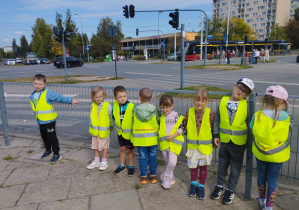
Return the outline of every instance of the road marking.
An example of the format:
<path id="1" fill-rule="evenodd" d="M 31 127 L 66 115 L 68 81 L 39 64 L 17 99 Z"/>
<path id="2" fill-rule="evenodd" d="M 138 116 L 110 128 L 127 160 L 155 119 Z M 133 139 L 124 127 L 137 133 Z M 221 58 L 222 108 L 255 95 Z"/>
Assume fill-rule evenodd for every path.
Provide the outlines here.
<path id="1" fill-rule="evenodd" d="M 299 64 L 286 64 L 286 65 L 299 66 Z"/>

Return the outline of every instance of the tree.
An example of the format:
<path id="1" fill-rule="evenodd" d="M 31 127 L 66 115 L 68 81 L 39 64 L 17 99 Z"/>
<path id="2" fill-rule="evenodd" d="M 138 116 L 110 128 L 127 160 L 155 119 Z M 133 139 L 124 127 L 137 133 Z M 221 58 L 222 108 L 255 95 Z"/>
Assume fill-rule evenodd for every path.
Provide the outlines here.
<path id="1" fill-rule="evenodd" d="M 269 39 L 272 40 L 285 40 L 286 38 L 285 27 L 281 26 L 280 27 L 278 23 L 276 23 L 275 26 L 270 27 L 272 28 L 272 32 L 271 30 Z"/>
<path id="2" fill-rule="evenodd" d="M 299 8 L 296 8 L 294 12 L 294 16 L 295 20 L 299 21 Z"/>
<path id="3" fill-rule="evenodd" d="M 26 55 L 24 54 L 30 51 L 27 39 L 26 39 L 25 35 L 22 35 L 20 39 L 20 46 L 21 44 L 20 49 L 20 56 L 23 57 Z"/>
<path id="4" fill-rule="evenodd" d="M 287 41 L 292 43 L 296 49 L 297 48 L 299 47 L 299 32 L 298 34 L 299 28 L 299 21 L 298 21 L 294 18 L 289 22 L 288 23 L 285 28 L 286 36 Z"/>
<path id="5" fill-rule="evenodd" d="M 14 38 L 12 43 L 13 53 L 15 57 L 18 57 L 19 51 L 20 53 L 20 48 L 16 43 L 16 39 Z"/>

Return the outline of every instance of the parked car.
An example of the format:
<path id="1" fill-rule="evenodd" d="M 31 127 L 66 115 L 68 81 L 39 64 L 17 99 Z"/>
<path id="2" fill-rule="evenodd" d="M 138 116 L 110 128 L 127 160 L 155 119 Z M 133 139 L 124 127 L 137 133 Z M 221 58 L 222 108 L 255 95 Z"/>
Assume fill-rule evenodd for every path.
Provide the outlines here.
<path id="1" fill-rule="evenodd" d="M 23 63 L 23 59 L 21 58 L 16 58 L 16 64 L 22 64 Z"/>
<path id="2" fill-rule="evenodd" d="M 176 59 L 175 58 L 175 54 L 173 53 L 171 53 L 167 58 L 168 61 Z M 179 53 L 176 53 L 176 58 L 178 54 Z"/>
<path id="3" fill-rule="evenodd" d="M 16 63 L 15 59 L 7 59 L 6 65 L 15 65 Z"/>
<path id="4" fill-rule="evenodd" d="M 4 59 L 4 65 L 8 65 L 7 64 L 8 59 Z"/>
<path id="5" fill-rule="evenodd" d="M 79 66 L 79 67 L 83 66 L 83 61 L 74 57 L 70 56 L 71 57 L 66 57 L 67 67 L 67 68 Z M 59 57 L 54 60 L 54 67 L 55 65 L 58 69 L 59 68 L 64 66 L 64 62 L 63 57 Z"/>
<path id="6" fill-rule="evenodd" d="M 39 59 L 38 63 L 41 64 L 50 64 L 50 62 L 48 58 L 39 58 L 38 61 Z"/>
<path id="7" fill-rule="evenodd" d="M 299 63 L 299 54 L 296 58 L 296 62 Z"/>

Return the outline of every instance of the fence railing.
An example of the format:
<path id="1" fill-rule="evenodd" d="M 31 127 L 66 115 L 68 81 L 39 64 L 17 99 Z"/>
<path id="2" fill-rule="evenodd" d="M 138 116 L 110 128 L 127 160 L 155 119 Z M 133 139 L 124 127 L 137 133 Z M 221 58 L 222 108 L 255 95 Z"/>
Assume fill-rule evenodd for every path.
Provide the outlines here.
<path id="1" fill-rule="evenodd" d="M 5 138 L 5 144 L 9 146 L 9 140 L 7 135 L 26 130 L 32 130 L 39 131 L 36 121 L 29 102 L 29 96 L 34 90 L 32 84 L 16 83 L 0 83 L 0 102 L 2 125 L 0 129 L 4 134 Z M 56 129 L 58 134 L 83 138 L 90 138 L 89 127 L 90 103 L 91 105 L 90 93 L 93 86 L 65 85 L 47 85 L 47 87 L 57 93 L 74 98 L 79 99 L 79 104 L 75 107 L 68 104 L 54 103 L 54 108 L 58 115 Z M 298 156 L 299 152 L 298 138 L 299 134 L 298 124 L 299 108 L 299 96 L 289 96 L 289 102 L 293 118 L 293 128 L 290 135 L 291 149 L 291 156 L 290 160 L 283 164 L 280 175 L 297 180 L 299 179 L 299 173 L 297 169 L 299 166 Z M 174 110 L 184 115 L 189 108 L 195 106 L 192 95 L 196 91 L 176 90 L 162 90 L 154 89 L 152 103 L 159 108 L 159 97 L 165 93 L 173 95 L 174 106 Z M 251 193 L 251 176 L 252 172 L 256 167 L 256 162 L 252 155 L 251 149 L 253 136 L 249 131 L 248 140 L 248 147 L 244 161 L 244 166 L 246 166 L 246 188 L 245 197 L 249 198 Z M 251 117 L 255 111 L 261 109 L 260 97 L 264 94 L 251 94 L 248 100 Z M 228 92 L 215 92 L 210 92 L 210 100 L 207 106 L 215 111 L 220 99 L 224 95 L 232 94 Z M 139 89 L 133 88 L 127 88 L 128 100 L 136 105 L 140 104 L 138 95 Z M 113 104 L 113 87 L 104 87 L 107 95 L 105 100 Z M 114 130 L 111 134 L 111 144 L 117 144 L 117 132 Z M 214 161 L 218 162 L 218 150 L 215 149 L 213 153 Z M 185 141 L 181 154 L 183 156 L 186 152 L 187 146 Z"/>

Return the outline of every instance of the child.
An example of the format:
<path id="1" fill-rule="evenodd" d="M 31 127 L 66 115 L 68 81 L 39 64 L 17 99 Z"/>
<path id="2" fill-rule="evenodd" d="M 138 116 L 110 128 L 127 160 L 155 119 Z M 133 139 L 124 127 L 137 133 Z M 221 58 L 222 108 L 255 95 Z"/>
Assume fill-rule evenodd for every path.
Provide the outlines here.
<path id="1" fill-rule="evenodd" d="M 125 170 L 126 170 L 125 164 L 126 152 L 127 150 L 128 154 L 129 163 L 128 172 L 128 176 L 134 176 L 134 167 L 133 162 L 134 158 L 133 149 L 133 145 L 130 140 L 132 131 L 132 122 L 133 110 L 134 104 L 129 102 L 127 99 L 127 93 L 126 89 L 122 86 L 118 86 L 114 88 L 114 96 L 115 101 L 112 110 L 112 114 L 117 130 L 118 136 L 118 140 L 120 147 L 120 164 L 114 172 L 114 174 L 118 174 Z"/>
<path id="2" fill-rule="evenodd" d="M 99 86 L 95 86 L 91 92 L 91 99 L 93 102 L 91 105 L 90 122 L 90 126 L 89 131 L 92 136 L 92 143 L 91 147 L 94 151 L 94 159 L 91 164 L 87 165 L 87 169 L 92 169 L 98 166 L 100 171 L 106 170 L 108 166 L 107 160 L 108 148 L 109 150 L 110 136 L 109 138 L 110 133 L 113 129 L 113 122 L 111 119 L 111 115 L 112 107 L 109 102 L 104 102 L 106 95 L 105 90 Z M 102 162 L 100 162 L 100 153 L 102 150 Z"/>
<path id="3" fill-rule="evenodd" d="M 71 104 L 75 106 L 78 104 L 78 100 L 58 94 L 46 88 L 46 76 L 41 74 L 36 74 L 33 79 L 33 83 L 35 90 L 30 96 L 30 102 L 32 109 L 34 112 L 40 129 L 41 137 L 43 140 L 46 150 L 40 159 L 48 158 L 53 152 L 53 156 L 49 163 L 54 164 L 62 158 L 59 153 L 60 149 L 59 146 L 59 142 L 56 135 L 56 130 L 55 128 L 57 115 L 53 107 L 52 102 L 63 103 L 67 103 Z"/>
<path id="4" fill-rule="evenodd" d="M 210 195 L 210 199 L 219 199 L 221 194 L 225 193 L 221 203 L 225 204 L 231 204 L 234 197 L 233 191 L 237 184 L 240 175 L 244 153 L 246 148 L 247 134 L 248 131 L 246 122 L 249 113 L 247 103 L 245 99 L 250 94 L 254 87 L 253 81 L 247 78 L 242 78 L 233 85 L 233 91 L 231 96 L 224 96 L 221 100 L 218 107 L 217 107 L 214 124 L 214 135 L 215 133 L 214 143 L 217 147 L 221 144 L 219 154 L 218 172 L 217 179 L 217 184 L 214 191 Z M 223 185 L 226 178 L 228 166 L 230 166 L 230 173 L 226 190 L 224 193 Z"/>
<path id="5" fill-rule="evenodd" d="M 173 104 L 173 100 L 171 96 L 167 95 L 163 95 L 160 99 L 159 103 L 161 110 L 163 113 L 160 120 L 160 128 L 159 132 L 160 146 L 160 150 L 161 150 L 166 163 L 166 167 L 165 171 L 161 175 L 162 186 L 166 189 L 170 188 L 175 182 L 173 172 L 175 167 L 177 163 L 177 158 L 181 151 L 184 141 L 184 137 L 182 136 L 183 128 L 183 119 L 185 118 L 173 110 L 174 105 Z"/>
<path id="6" fill-rule="evenodd" d="M 150 104 L 152 97 L 152 91 L 148 88 L 142 88 L 139 93 L 139 99 L 141 103 L 140 105 L 134 107 L 133 112 L 133 132 L 131 138 L 133 145 L 138 147 L 139 157 L 140 173 L 139 179 L 141 184 L 147 184 L 147 178 L 149 179 L 151 183 L 157 183 L 156 171 L 157 167 L 157 163 L 156 156 L 158 140 L 159 120 L 160 114 L 155 106 Z M 147 171 L 148 163 L 150 172 L 147 177 Z"/>
<path id="7" fill-rule="evenodd" d="M 213 146 L 212 137 L 213 124 L 215 115 L 211 109 L 206 107 L 208 103 L 209 99 L 209 94 L 204 88 L 200 88 L 195 94 L 194 99 L 194 107 L 190 108 L 186 113 L 184 122 L 186 127 L 187 135 L 187 153 L 186 153 L 188 165 L 190 169 L 191 175 L 191 183 L 190 190 L 188 196 L 192 197 L 197 195 L 197 199 L 205 199 L 205 193 L 204 186 L 206 181 L 207 173 L 207 165 L 211 165 L 212 157 Z M 198 169 L 200 169 L 199 176 L 199 182 L 197 185 Z"/>
<path id="8" fill-rule="evenodd" d="M 272 209 L 277 191 L 278 174 L 282 166 L 282 163 L 290 159 L 290 143 L 288 138 L 290 130 L 291 121 L 289 116 L 286 111 L 288 106 L 288 92 L 281 86 L 277 85 L 268 87 L 263 98 L 262 109 L 254 114 L 250 124 L 253 134 L 255 138 L 252 149 L 257 161 L 258 177 L 257 181 L 258 183 L 259 199 L 260 207 L 264 209 Z M 268 182 L 268 190 L 266 195 L 266 182 Z"/>

